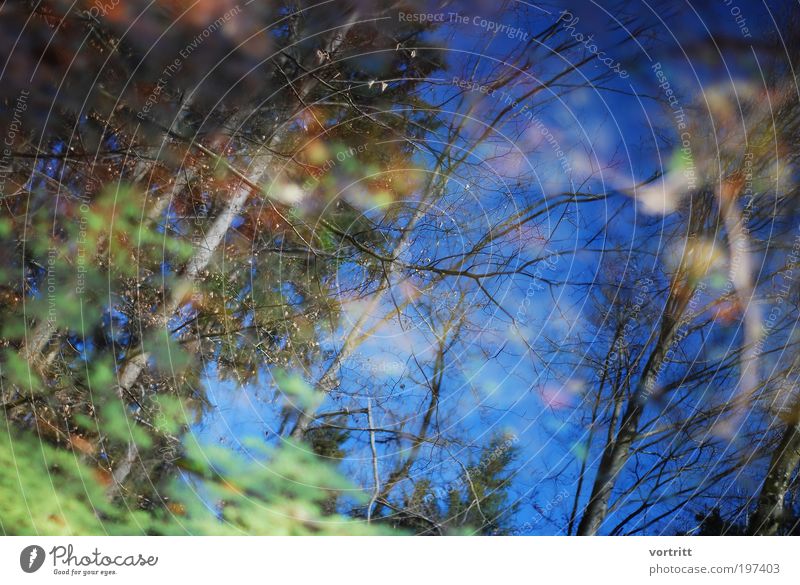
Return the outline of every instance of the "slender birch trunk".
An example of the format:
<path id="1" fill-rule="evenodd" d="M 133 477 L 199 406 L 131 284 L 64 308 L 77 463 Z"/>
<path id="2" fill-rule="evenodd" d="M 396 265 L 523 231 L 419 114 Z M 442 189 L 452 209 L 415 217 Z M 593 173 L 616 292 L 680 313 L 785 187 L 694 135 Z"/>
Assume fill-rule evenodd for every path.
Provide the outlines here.
<path id="1" fill-rule="evenodd" d="M 275 132 L 268 144 L 258 150 L 254 159 L 258 161 L 251 169 L 246 181 L 241 181 L 231 197 L 216 217 L 211 227 L 206 233 L 201 245 L 189 260 L 184 270 L 184 279 L 195 280 L 208 265 L 214 254 L 224 239 L 234 220 L 242 211 L 254 189 L 252 185 L 264 184 L 273 163 L 272 149 L 285 138 L 284 134 L 288 125 L 284 124 L 281 131 Z M 137 382 L 146 366 L 149 354 L 143 353 L 125 363 L 118 377 L 117 395 L 122 399 Z M 138 455 L 135 445 L 131 443 L 125 456 L 113 473 L 114 482 L 113 491 L 117 491 L 133 469 L 133 463 Z M 343 42 L 350 28 L 356 23 L 357 16 L 354 12 L 344 25 L 335 30 L 328 45 L 327 53 L 331 54 L 337 50 Z M 161 313 L 164 325 L 181 306 L 183 296 L 181 292 L 173 290 Z M 302 108 L 304 99 L 318 83 L 317 77 L 309 78 L 296 93 Z"/>
<path id="2" fill-rule="evenodd" d="M 675 337 L 679 322 L 665 317 L 666 321 L 662 327 L 662 332 L 644 367 L 642 375 L 633 394 L 629 400 L 621 421 L 619 430 L 614 438 L 606 443 L 592 488 L 590 499 L 578 526 L 577 535 L 596 535 L 607 515 L 611 495 L 617 479 L 631 455 L 631 448 L 639 432 L 639 424 L 649 395 L 656 384 L 658 375 L 664 363 L 666 355 Z"/>
<path id="3" fill-rule="evenodd" d="M 756 509 L 750 520 L 748 531 L 754 535 L 773 535 L 777 533 L 785 512 L 784 501 L 792 476 L 800 464 L 800 421 L 786 426 L 777 448 L 772 455 L 769 467 L 759 497 Z M 795 402 L 795 408 L 800 408 L 800 400 Z"/>

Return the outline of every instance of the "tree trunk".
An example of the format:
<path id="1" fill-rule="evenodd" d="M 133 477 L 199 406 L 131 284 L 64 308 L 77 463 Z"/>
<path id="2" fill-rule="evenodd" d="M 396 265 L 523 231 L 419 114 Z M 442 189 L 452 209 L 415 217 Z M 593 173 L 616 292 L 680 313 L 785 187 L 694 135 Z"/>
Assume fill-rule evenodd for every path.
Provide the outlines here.
<path id="1" fill-rule="evenodd" d="M 579 524 L 577 534 L 584 536 L 597 534 L 606 516 L 612 490 L 619 474 L 629 458 L 631 447 L 638 433 L 638 426 L 643 407 L 636 397 L 632 397 L 626 410 L 620 430 L 613 442 L 606 444 L 592 489 L 590 500 Z"/>
<path id="2" fill-rule="evenodd" d="M 763 484 L 756 509 L 750 520 L 749 532 L 754 535 L 775 535 L 779 528 L 784 514 L 784 500 L 792 475 L 800 463 L 800 421 L 786 427 L 778 447 L 772 456 L 767 474 Z"/>
<path id="3" fill-rule="evenodd" d="M 271 149 L 283 139 L 282 132 L 276 132 L 267 145 L 259 150 L 254 159 L 259 161 L 247 176 L 247 181 L 242 181 L 224 207 L 216 217 L 211 227 L 205 235 L 204 240 L 185 266 L 183 276 L 190 280 L 195 280 L 206 267 L 226 235 L 235 218 L 240 214 L 253 191 L 252 184 L 261 184 L 272 163 Z M 138 380 L 146 364 L 150 354 L 144 353 L 125 363 L 119 375 L 118 380 L 117 394 L 122 398 Z M 139 453 L 130 444 L 126 458 L 114 472 L 114 482 L 116 487 L 124 482 L 132 469 L 132 463 Z M 357 13 L 353 13 L 345 24 L 335 31 L 328 45 L 328 52 L 332 53 L 339 48 L 351 27 L 356 23 Z M 181 292 L 173 290 L 162 312 L 165 324 L 180 307 L 183 297 Z M 300 104 L 318 82 L 317 78 L 312 78 L 297 93 Z M 284 130 L 289 125 L 283 125 Z M 237 129 L 238 124 L 232 126 Z"/>
<path id="4" fill-rule="evenodd" d="M 644 367 L 642 375 L 633 394 L 629 400 L 618 432 L 613 440 L 606 443 L 588 504 L 579 524 L 577 534 L 584 536 L 597 534 L 607 514 L 611 494 L 618 476 L 630 457 L 632 445 L 638 435 L 640 419 L 650 393 L 655 386 L 658 375 L 677 330 L 678 322 L 666 317 L 657 343 Z"/>

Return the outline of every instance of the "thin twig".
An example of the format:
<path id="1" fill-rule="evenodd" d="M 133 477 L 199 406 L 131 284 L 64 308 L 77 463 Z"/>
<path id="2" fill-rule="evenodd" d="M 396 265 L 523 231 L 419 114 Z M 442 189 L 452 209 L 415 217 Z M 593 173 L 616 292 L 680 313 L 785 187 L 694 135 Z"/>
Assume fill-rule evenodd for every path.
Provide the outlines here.
<path id="1" fill-rule="evenodd" d="M 367 409 L 368 425 L 370 429 L 370 443 L 372 454 L 372 463 L 374 482 L 374 487 L 373 494 L 367 509 L 367 523 L 371 522 L 373 508 L 380 493 L 380 483 L 379 474 L 377 453 L 371 403 L 371 398 L 367 398 Z"/>

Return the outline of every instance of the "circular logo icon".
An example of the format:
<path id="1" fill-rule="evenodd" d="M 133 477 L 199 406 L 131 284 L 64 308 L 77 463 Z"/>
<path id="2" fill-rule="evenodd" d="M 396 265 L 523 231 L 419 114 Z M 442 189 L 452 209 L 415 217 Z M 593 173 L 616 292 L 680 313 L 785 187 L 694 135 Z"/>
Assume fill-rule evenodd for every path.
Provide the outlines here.
<path id="1" fill-rule="evenodd" d="M 30 545 L 23 549 L 20 555 L 20 565 L 23 571 L 27 573 L 33 573 L 40 569 L 45 560 L 45 552 L 43 548 L 37 545 Z"/>

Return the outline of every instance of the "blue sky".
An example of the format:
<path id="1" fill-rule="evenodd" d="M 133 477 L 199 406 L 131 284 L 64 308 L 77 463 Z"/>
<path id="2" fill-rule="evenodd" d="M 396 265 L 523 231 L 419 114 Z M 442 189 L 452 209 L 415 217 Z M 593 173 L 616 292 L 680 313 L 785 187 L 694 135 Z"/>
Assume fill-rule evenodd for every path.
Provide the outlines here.
<path id="1" fill-rule="evenodd" d="M 477 168 L 457 174 L 439 206 L 426 219 L 449 222 L 460 239 L 438 242 L 422 234 L 407 251 L 408 260 L 443 257 L 462 246 L 476 233 L 528 204 L 556 199 L 560 192 L 572 190 L 610 194 L 605 200 L 553 208 L 535 227 L 542 241 L 517 250 L 513 238 L 495 243 L 496 254 L 513 256 L 518 263 L 534 257 L 546 258 L 535 278 L 518 276 L 488 279 L 484 284 L 501 302 L 493 307 L 471 283 L 439 283 L 432 292 L 447 310 L 447 293 L 466 290 L 471 329 L 449 352 L 442 412 L 468 443 L 452 449 L 464 463 L 475 462 L 480 448 L 493 434 L 510 433 L 520 439 L 511 493 L 521 504 L 513 523 L 535 534 L 561 533 L 582 457 L 596 458 L 597 448 L 585 451 L 587 399 L 592 381 L 583 368 L 575 369 L 531 353 L 546 340 L 567 344 L 586 334 L 585 318 L 591 311 L 587 286 L 562 286 L 558 282 L 592 283 L 606 278 L 608 252 L 615 247 L 623 260 L 626 250 L 650 251 L 659 262 L 667 253 L 661 240 L 675 218 L 645 212 L 626 190 L 634 183 L 671 168 L 678 138 L 672 113 L 654 99 L 664 97 L 651 65 L 658 61 L 687 111 L 703 88 L 751 77 L 755 67 L 748 50 L 725 50 L 725 43 L 750 42 L 728 7 L 721 2 L 697 15 L 688 9 L 647 12 L 644 5 L 630 8 L 661 33 L 642 46 L 620 44 L 625 32 L 609 33 L 609 16 L 588 5 L 569 9 L 578 19 L 573 30 L 589 35 L 630 73 L 629 77 L 612 76 L 599 87 L 563 88 L 535 97 L 537 126 L 521 113 L 495 128 L 487 144 L 476 153 Z M 376 424 L 413 428 L 426 402 L 427 390 L 410 380 L 416 356 L 427 372 L 434 340 L 427 307 L 413 308 L 405 312 L 410 327 L 391 321 L 372 336 L 340 368 L 345 397 L 329 397 L 322 408 L 334 410 L 344 404 L 363 407 L 367 396 L 407 414 L 407 420 L 387 419 L 379 408 Z M 429 42 L 447 48 L 448 68 L 426 94 L 428 101 L 445 103 L 441 116 L 457 118 L 474 101 L 476 114 L 467 134 L 476 135 L 503 105 L 502 98 L 473 91 L 454 100 L 460 89 L 451 82 L 472 54 L 482 55 L 468 80 L 480 85 L 506 66 L 497 58 L 514 50 L 518 40 L 488 35 L 485 26 L 471 23 L 489 8 L 455 3 L 452 11 L 468 18 L 467 24 L 449 22 L 430 35 Z M 205 383 L 214 408 L 194 430 L 202 441 L 232 444 L 255 435 L 274 442 L 280 414 L 270 387 L 242 387 L 218 381 L 211 370 Z M 546 13 L 511 1 L 494 20 L 527 31 L 542 30 L 561 10 L 548 3 Z M 356 484 L 371 487 L 367 433 L 356 433 L 348 442 L 348 457 L 341 464 Z M 445 483 L 458 474 L 451 462 L 432 452 L 415 466 L 411 475 L 439 477 Z M 516 98 L 563 66 L 555 59 L 539 68 L 538 77 L 506 90 Z M 655 526 L 671 532 L 693 525 L 693 510 L 682 510 Z M 708 26 L 719 36 L 725 60 L 697 46 L 708 41 Z M 748 32 L 770 24 L 765 15 L 748 6 Z M 323 344 L 335 351 L 348 331 L 346 319 Z M 394 446 L 381 446 L 381 466 L 388 470 L 395 455 Z M 569 162 L 570 174 L 541 129 L 546 128 Z M 617 275 L 629 279 L 647 266 L 622 265 Z M 636 506 L 632 501 L 614 513 L 609 526 Z M 357 277 L 357 268 L 344 266 L 338 275 L 345 280 Z M 375 311 L 382 315 L 392 310 L 392 300 L 384 299 Z M 306 376 L 312 383 L 328 364 L 318 364 Z M 349 302 L 350 316 L 357 319 L 365 305 Z M 421 168 L 430 167 L 430 157 L 421 153 L 416 161 Z M 604 65 L 595 62 L 586 71 L 602 74 Z M 400 277 L 395 285 L 422 283 Z M 657 514 L 670 504 L 668 499 L 650 513 Z M 568 83 L 585 82 L 575 75 Z M 366 425 L 365 416 L 352 419 Z M 518 316 L 514 326 L 507 314 Z"/>

